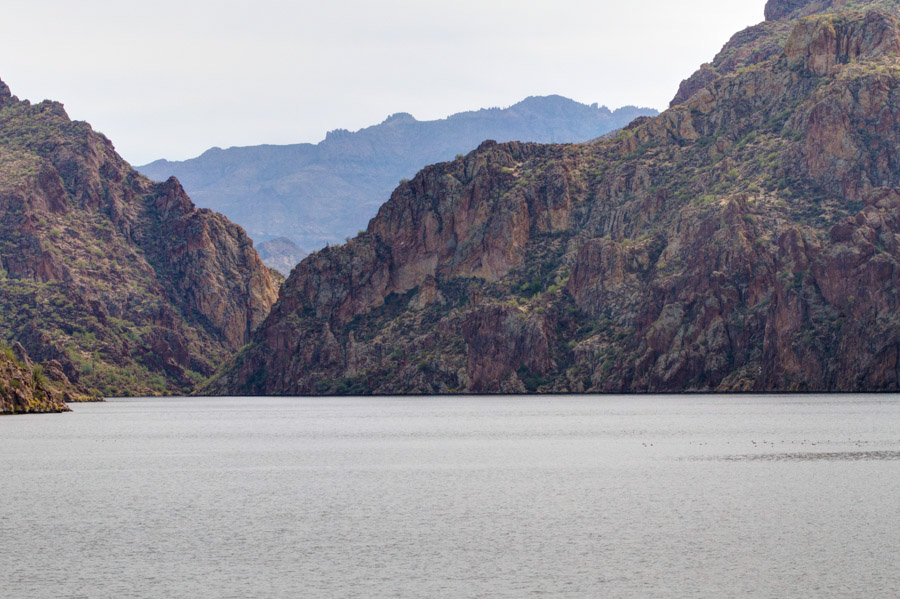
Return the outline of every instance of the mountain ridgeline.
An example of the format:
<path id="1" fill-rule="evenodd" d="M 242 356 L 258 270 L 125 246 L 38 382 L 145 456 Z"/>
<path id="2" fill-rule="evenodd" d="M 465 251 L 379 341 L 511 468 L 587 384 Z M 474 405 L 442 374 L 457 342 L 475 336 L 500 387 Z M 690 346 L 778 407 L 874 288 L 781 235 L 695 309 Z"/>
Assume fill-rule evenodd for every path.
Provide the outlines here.
<path id="1" fill-rule="evenodd" d="M 159 180 L 175 175 L 198 205 L 218 211 L 245 228 L 257 243 L 284 236 L 307 251 L 342 242 L 365 227 L 402 178 L 410 178 L 426 164 L 452 159 L 456 154 L 469 152 L 485 139 L 530 141 L 546 143 L 587 141 L 624 126 L 638 116 L 656 114 L 655 110 L 626 107 L 611 111 L 605 107 L 589 106 L 557 96 L 529 98 L 507 109 L 495 108 L 457 114 L 444 119 L 422 122 L 403 112 L 391 116 L 381 124 L 357 131 L 333 130 L 320 144 L 271 145 L 210 150 L 196 158 L 182 162 L 157 161 L 137 168 L 148 177 Z"/>
<path id="2" fill-rule="evenodd" d="M 486 142 L 468 155 L 426 168 L 396 189 L 365 231 L 343 246 L 326 248 L 304 259 L 282 286 L 279 299 L 249 345 L 209 382 L 208 392 L 238 394 L 526 392 L 813 391 L 900 390 L 900 20 L 896 0 L 834 1 L 769 0 L 765 22 L 738 33 L 715 59 L 683 83 L 670 109 L 655 118 L 641 118 L 612 138 L 573 146 Z"/>
<path id="3" fill-rule="evenodd" d="M 70 120 L 61 104 L 48 101 L 35 104 L 17 99 L 0 81 L 0 340 L 19 345 L 47 371 L 88 391 L 108 395 L 173 394 L 188 392 L 249 339 L 250 331 L 264 319 L 277 296 L 277 288 L 242 229 L 212 211 L 196 209 L 175 178 L 155 184 L 135 171 L 116 153 L 111 143 L 85 123 Z M 29 376 L 17 361 L 3 364 L 18 385 Z M 20 395 L 17 403 L 30 405 L 30 396 Z M 37 383 L 30 390 L 47 395 Z"/>

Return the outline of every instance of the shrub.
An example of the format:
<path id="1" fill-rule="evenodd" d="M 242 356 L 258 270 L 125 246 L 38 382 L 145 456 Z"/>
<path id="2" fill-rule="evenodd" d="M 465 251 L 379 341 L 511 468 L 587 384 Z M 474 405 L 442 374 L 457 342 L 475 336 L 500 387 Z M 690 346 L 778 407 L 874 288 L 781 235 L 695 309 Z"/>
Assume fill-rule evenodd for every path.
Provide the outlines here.
<path id="1" fill-rule="evenodd" d="M 33 385 L 36 387 L 42 386 L 46 386 L 48 381 L 43 368 L 40 364 L 35 364 L 33 368 L 32 375 Z"/>

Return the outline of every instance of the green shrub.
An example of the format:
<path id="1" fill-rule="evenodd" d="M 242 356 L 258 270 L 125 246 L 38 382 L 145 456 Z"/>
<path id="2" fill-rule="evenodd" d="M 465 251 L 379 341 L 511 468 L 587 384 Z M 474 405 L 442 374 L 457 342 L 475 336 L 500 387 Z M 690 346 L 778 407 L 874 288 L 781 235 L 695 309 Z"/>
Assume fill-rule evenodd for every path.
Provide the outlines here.
<path id="1" fill-rule="evenodd" d="M 40 364 L 35 364 L 33 368 L 32 375 L 33 384 L 35 387 L 46 386 L 48 381 L 43 368 Z"/>

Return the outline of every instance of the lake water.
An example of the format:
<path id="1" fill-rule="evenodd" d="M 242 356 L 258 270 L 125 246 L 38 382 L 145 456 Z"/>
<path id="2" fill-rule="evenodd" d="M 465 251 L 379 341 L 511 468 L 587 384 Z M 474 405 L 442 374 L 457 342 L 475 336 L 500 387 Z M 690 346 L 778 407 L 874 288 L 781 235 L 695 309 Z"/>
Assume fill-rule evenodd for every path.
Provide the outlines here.
<path id="1" fill-rule="evenodd" d="M 900 597 L 900 399 L 896 396 L 650 396 L 646 397 L 299 399 L 288 398 L 138 399 L 74 406 L 74 413 L 0 418 L 0 453 L 5 467 L 0 483 L 0 596 L 5 599 L 128 598 L 367 598 L 725 598 Z"/>

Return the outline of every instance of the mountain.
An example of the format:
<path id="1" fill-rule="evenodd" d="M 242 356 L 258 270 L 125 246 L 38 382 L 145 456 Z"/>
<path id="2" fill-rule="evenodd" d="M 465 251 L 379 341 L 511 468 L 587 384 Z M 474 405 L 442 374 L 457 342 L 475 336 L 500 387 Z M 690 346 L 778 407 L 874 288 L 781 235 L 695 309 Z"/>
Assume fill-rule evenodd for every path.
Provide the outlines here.
<path id="1" fill-rule="evenodd" d="M 683 84 L 672 107 L 655 118 L 641 118 L 611 138 L 579 145 L 485 144 L 463 158 L 429 167 L 396 189 L 365 231 L 344 245 L 312 253 L 292 272 L 268 318 L 253 334 L 251 343 L 209 382 L 210 392 L 257 394 L 513 392 L 838 391 L 900 391 L 900 22 L 894 0 L 842 2 L 769 0 L 765 22 L 737 34 L 716 58 Z"/>
<path id="2" fill-rule="evenodd" d="M 276 270 L 285 277 L 289 275 L 290 271 L 308 254 L 289 239 L 284 237 L 278 237 L 258 244 L 257 243 L 256 248 L 259 256 L 265 265 Z"/>
<path id="3" fill-rule="evenodd" d="M 612 112 L 605 107 L 588 106 L 558 96 L 532 97 L 504 110 L 497 108 L 461 113 L 441 120 L 421 122 L 406 113 L 393 114 L 380 124 L 354 132 L 334 130 L 318 145 L 260 146 L 210 150 L 196 158 L 182 162 L 158 161 L 136 168 L 147 176 L 161 181 L 174 174 L 198 204 L 222 213 L 245 228 L 256 242 L 284 236 L 308 251 L 343 241 L 365 227 L 402 178 L 412 177 L 424 165 L 453 158 L 458 153 L 466 153 L 488 138 L 504 141 L 572 142 L 589 140 L 624 126 L 639 115 L 657 114 L 654 110 L 625 107 Z"/>
<path id="4" fill-rule="evenodd" d="M 278 290 L 243 230 L 212 211 L 196 209 L 175 178 L 155 184 L 135 171 L 116 153 L 110 141 L 83 122 L 71 121 L 60 103 L 19 101 L 0 81 L 0 339 L 20 342 L 34 360 L 45 363 L 56 361 L 66 377 L 95 392 L 111 395 L 182 393 L 191 389 L 248 340 L 251 330 L 265 318 Z"/>

